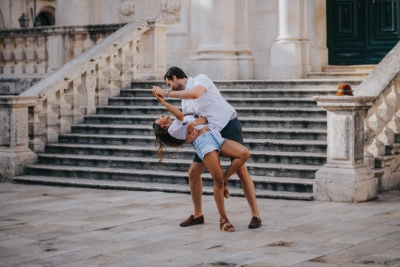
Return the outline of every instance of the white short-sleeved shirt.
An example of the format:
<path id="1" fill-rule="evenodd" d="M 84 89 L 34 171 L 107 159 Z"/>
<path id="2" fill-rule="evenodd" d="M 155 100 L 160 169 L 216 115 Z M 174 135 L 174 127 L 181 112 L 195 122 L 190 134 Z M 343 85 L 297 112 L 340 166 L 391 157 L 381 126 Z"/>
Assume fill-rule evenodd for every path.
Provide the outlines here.
<path id="1" fill-rule="evenodd" d="M 186 140 L 186 134 L 189 123 L 197 119 L 192 115 L 186 115 L 183 121 L 182 121 L 175 119 L 172 123 L 168 129 L 168 133 L 172 136 L 177 139 L 184 140 Z M 224 139 L 222 137 L 218 129 L 211 123 L 205 123 L 207 124 L 196 125 L 194 129 L 199 130 L 205 127 L 209 127 L 210 131 L 219 142 L 222 143 Z"/>
<path id="2" fill-rule="evenodd" d="M 185 90 L 191 90 L 194 86 L 200 85 L 206 88 L 205 93 L 201 95 L 198 99 L 182 100 L 182 109 L 184 114 L 191 113 L 196 114 L 202 117 L 206 117 L 209 123 L 213 124 L 218 131 L 220 131 L 227 125 L 231 118 L 233 118 L 237 116 L 235 109 L 224 99 L 215 85 L 205 74 L 201 74 L 194 78 L 190 77 L 189 76 L 186 86 Z"/>

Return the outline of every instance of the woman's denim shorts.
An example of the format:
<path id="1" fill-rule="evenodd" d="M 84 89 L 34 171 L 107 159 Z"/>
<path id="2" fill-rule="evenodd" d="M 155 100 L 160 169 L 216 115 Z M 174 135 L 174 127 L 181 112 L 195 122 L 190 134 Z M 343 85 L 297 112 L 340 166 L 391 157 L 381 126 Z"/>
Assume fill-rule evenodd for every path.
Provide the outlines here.
<path id="1" fill-rule="evenodd" d="M 194 147 L 199 157 L 203 160 L 205 155 L 210 152 L 217 150 L 219 151 L 219 148 L 222 146 L 223 142 L 218 142 L 216 138 L 209 132 L 199 135 L 193 142 Z"/>

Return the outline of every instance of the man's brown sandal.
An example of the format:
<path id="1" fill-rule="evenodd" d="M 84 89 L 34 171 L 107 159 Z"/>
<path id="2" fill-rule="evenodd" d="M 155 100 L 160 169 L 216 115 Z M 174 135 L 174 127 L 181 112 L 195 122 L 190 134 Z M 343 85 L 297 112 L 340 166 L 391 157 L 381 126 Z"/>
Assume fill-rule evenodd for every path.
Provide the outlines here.
<path id="1" fill-rule="evenodd" d="M 228 232 L 235 232 L 235 227 L 228 221 L 224 219 L 220 219 L 220 230 L 222 230 Z"/>
<path id="2" fill-rule="evenodd" d="M 204 222 L 204 216 L 202 215 L 196 218 L 194 218 L 194 215 L 191 215 L 189 218 L 181 223 L 180 224 L 181 227 L 194 226 L 192 225 L 203 224 Z"/>
<path id="3" fill-rule="evenodd" d="M 248 228 L 252 229 L 259 228 L 261 225 L 261 219 L 255 216 L 253 217 L 252 218 L 250 224 L 249 223 Z"/>

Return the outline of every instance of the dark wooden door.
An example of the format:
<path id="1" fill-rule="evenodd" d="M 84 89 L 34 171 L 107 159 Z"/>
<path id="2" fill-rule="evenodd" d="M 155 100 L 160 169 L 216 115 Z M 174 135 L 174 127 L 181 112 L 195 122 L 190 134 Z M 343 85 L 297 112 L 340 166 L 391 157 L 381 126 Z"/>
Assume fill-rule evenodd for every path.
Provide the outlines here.
<path id="1" fill-rule="evenodd" d="M 347 65 L 370 64 L 377 64 L 400 40 L 400 9 L 399 0 L 327 0 L 327 24 L 329 59 L 329 65 Z"/>

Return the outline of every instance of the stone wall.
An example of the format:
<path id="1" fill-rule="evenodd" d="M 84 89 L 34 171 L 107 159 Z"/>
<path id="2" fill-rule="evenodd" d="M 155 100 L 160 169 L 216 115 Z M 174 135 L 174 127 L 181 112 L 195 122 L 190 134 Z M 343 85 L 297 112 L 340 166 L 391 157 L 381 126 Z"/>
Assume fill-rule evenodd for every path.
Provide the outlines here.
<path id="1" fill-rule="evenodd" d="M 0 75 L 0 95 L 18 95 L 20 94 L 38 82 L 43 78 L 41 77 L 1 77 Z"/>

